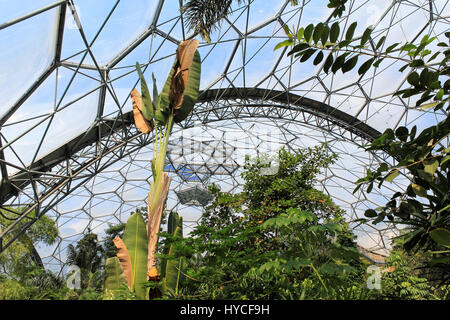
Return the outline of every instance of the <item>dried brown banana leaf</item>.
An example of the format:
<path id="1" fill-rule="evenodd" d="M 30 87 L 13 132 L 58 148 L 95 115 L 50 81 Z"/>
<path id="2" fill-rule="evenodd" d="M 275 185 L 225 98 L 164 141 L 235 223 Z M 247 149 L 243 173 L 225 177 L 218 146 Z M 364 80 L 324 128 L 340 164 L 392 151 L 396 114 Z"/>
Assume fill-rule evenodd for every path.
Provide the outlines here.
<path id="1" fill-rule="evenodd" d="M 141 132 L 145 134 L 150 133 L 153 129 L 153 121 L 149 121 L 145 119 L 144 115 L 142 113 L 142 100 L 141 96 L 136 88 L 134 89 L 133 89 L 131 93 L 131 97 L 133 105 L 133 111 L 134 121 L 136 126 Z"/>
<path id="2" fill-rule="evenodd" d="M 128 251 L 125 244 L 121 238 L 117 237 L 113 239 L 113 242 L 117 249 L 117 253 L 116 256 L 118 257 L 119 261 L 127 282 L 129 288 L 131 289 L 132 283 L 132 269 L 131 262 Z"/>

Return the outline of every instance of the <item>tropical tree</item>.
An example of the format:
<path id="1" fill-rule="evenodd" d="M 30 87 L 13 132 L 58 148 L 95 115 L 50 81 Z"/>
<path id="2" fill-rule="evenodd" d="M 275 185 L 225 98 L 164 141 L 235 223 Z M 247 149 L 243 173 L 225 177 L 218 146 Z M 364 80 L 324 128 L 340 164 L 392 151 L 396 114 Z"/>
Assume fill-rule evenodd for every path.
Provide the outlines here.
<path id="1" fill-rule="evenodd" d="M 5 251 L 0 254 L 0 274 L 5 274 L 14 279 L 20 280 L 25 274 L 36 266 L 40 268 L 44 267 L 40 256 L 36 249 L 35 244 L 39 242 L 48 245 L 53 244 L 57 239 L 58 231 L 55 222 L 45 214 L 29 227 L 26 232 L 19 236 L 17 240 L 12 243 Z M 5 208 L 0 209 L 0 229 L 9 227 L 14 222 L 16 217 L 23 211 L 21 208 Z M 5 239 L 7 240 L 16 235 L 13 231 Z M 28 217 L 35 218 L 34 210 Z M 23 225 L 27 221 L 21 221 L 18 226 Z"/>
<path id="2" fill-rule="evenodd" d="M 85 289 L 89 287 L 94 288 L 100 286 L 100 280 L 102 277 L 103 258 L 104 250 L 102 246 L 98 240 L 98 236 L 89 230 L 77 243 L 74 247 L 71 243 L 66 250 L 68 250 L 67 263 L 79 267 L 81 272 L 81 289 Z"/>
<path id="3" fill-rule="evenodd" d="M 450 95 L 449 65 L 450 55 L 449 40 L 437 43 L 438 50 L 432 51 L 429 46 L 437 39 L 432 35 L 425 35 L 416 43 L 395 43 L 387 44 L 385 35 L 375 42 L 371 35 L 373 30 L 369 27 L 359 36 L 355 36 L 357 21 L 351 21 L 343 28 L 339 22 L 330 23 L 327 21 L 300 27 L 298 30 L 292 30 L 285 24 L 284 28 L 288 38 L 275 46 L 275 50 L 285 47 L 289 47 L 287 55 L 295 57 L 298 64 L 312 59 L 315 66 L 321 64 L 323 72 L 336 74 L 339 70 L 344 74 L 356 68 L 359 62 L 358 73 L 361 77 L 371 68 L 379 68 L 381 64 L 389 60 L 404 63 L 399 72 L 408 73 L 407 82 L 410 87 L 398 91 L 393 95 L 416 100 L 415 108 L 423 110 L 434 108 L 435 113 L 445 108 L 445 119 L 435 125 L 431 125 L 419 133 L 416 126 L 411 128 L 401 127 L 386 130 L 381 136 L 366 147 L 367 151 L 386 151 L 396 160 L 396 164 L 381 163 L 375 171 L 368 169 L 366 176 L 356 181 L 357 186 L 355 192 L 363 186 L 369 194 L 375 185 L 381 187 L 384 182 L 390 183 L 403 172 L 411 181 L 407 189 L 396 192 L 391 200 L 377 210 L 368 209 L 365 214 L 369 220 L 361 219 L 362 223 L 371 221 L 376 224 L 384 220 L 408 227 L 409 232 L 401 236 L 405 238 L 404 245 L 407 250 L 428 250 L 435 253 L 429 254 L 431 266 L 450 268 L 450 209 L 449 184 L 450 150 L 449 145 L 450 121 L 448 116 Z M 232 1 L 218 1 L 192 1 L 186 4 L 185 11 L 190 27 L 203 35 L 211 32 L 219 19 L 229 14 Z M 347 0 L 329 0 L 327 6 L 333 10 L 330 16 L 340 18 L 346 10 Z M 202 23 L 209 17 L 216 17 L 209 20 L 213 26 Z M 299 5 L 299 1 L 293 0 L 290 5 Z M 221 10 L 215 8 L 219 4 L 225 4 Z M 450 39 L 450 32 L 445 32 L 445 38 Z"/>
<path id="4" fill-rule="evenodd" d="M 450 121 L 448 116 L 450 96 L 449 64 L 450 56 L 449 42 L 450 32 L 444 33 L 448 41 L 436 44 L 440 50 L 432 51 L 429 46 L 438 38 L 428 35 L 423 36 L 419 43 L 401 43 L 385 44 L 386 36 L 381 37 L 377 42 L 373 41 L 371 27 L 367 28 L 360 37 L 355 37 L 357 22 L 350 23 L 344 33 L 339 22 L 332 23 L 322 22 L 291 30 L 288 26 L 284 26 L 288 38 L 276 45 L 275 50 L 287 46 L 291 48 L 286 55 L 297 57 L 300 64 L 312 58 L 315 66 L 323 62 L 322 69 L 325 73 L 349 72 L 362 60 L 358 72 L 361 77 L 372 67 L 377 68 L 386 60 L 401 61 L 403 65 L 398 72 L 408 71 L 407 82 L 409 87 L 395 92 L 394 96 L 416 99 L 415 108 L 423 110 L 433 108 L 436 113 L 445 107 L 446 118 L 435 125 L 430 126 L 418 134 L 416 125 L 411 128 L 399 127 L 394 130 L 389 128 L 380 137 L 365 147 L 367 151 L 385 151 L 397 162 L 393 165 L 381 162 L 375 172 L 368 168 L 366 176 L 356 181 L 357 186 L 354 192 L 363 186 L 369 194 L 375 185 L 379 188 L 386 182 L 390 183 L 402 173 L 411 180 L 406 190 L 397 191 L 387 204 L 376 209 L 368 209 L 364 214 L 375 224 L 387 220 L 393 223 L 406 226 L 409 232 L 402 234 L 404 248 L 409 251 L 422 250 L 430 252 L 430 265 L 450 268 L 450 196 L 449 187 L 450 149 L 448 144 L 450 131 Z M 328 6 L 335 8 L 333 16 L 340 17 L 345 10 L 346 0 L 330 1 Z M 362 223 L 370 221 L 361 218 Z"/>
<path id="5" fill-rule="evenodd" d="M 234 0 L 190 0 L 182 7 L 181 11 L 185 16 L 187 27 L 200 35 L 205 41 L 210 42 L 210 34 L 217 28 L 220 21 L 231 13 L 231 6 Z M 238 4 L 242 2 L 242 0 L 237 0 Z"/>
<path id="6" fill-rule="evenodd" d="M 116 225 L 111 225 L 110 223 L 109 227 L 104 231 L 106 235 L 103 243 L 104 254 L 106 259 L 108 258 L 115 257 L 117 251 L 113 241 L 114 238 L 123 236 L 123 232 L 125 228 L 125 223 L 120 223 Z"/>
<path id="7" fill-rule="evenodd" d="M 155 128 L 152 165 L 153 181 L 151 185 L 148 200 L 148 221 L 147 226 L 148 248 L 148 279 L 157 277 L 156 256 L 156 248 L 162 216 L 170 184 L 170 179 L 164 171 L 169 137 L 174 124 L 183 121 L 193 109 L 197 100 L 199 91 L 201 67 L 200 55 L 197 49 L 199 41 L 194 39 L 183 41 L 177 46 L 176 59 L 167 79 L 161 94 L 158 94 L 155 78 L 153 74 L 153 101 L 151 97 L 147 84 L 139 64 L 135 65 L 140 78 L 142 95 L 135 89 L 131 93 L 133 104 L 133 111 L 135 123 L 142 133 L 148 134 Z"/>
<path id="8" fill-rule="evenodd" d="M 444 299 L 448 296 L 449 292 L 446 288 L 441 286 L 435 287 L 434 284 L 439 284 L 438 282 L 430 280 L 424 272 L 423 255 L 419 254 L 410 255 L 401 249 L 396 249 L 391 251 L 389 257 L 387 257 L 381 280 L 381 290 L 379 294 L 381 299 L 396 300 L 431 300 Z"/>
<path id="9" fill-rule="evenodd" d="M 185 238 L 169 237 L 178 254 L 184 256 L 186 262 L 182 269 L 183 279 L 177 298 L 226 299 L 271 299 L 330 298 L 336 288 L 355 285 L 354 291 L 365 291 L 360 255 L 354 244 L 354 236 L 349 230 L 344 218 L 344 211 L 338 208 L 328 196 L 314 188 L 317 174 L 335 160 L 335 156 L 328 154 L 326 147 L 322 146 L 291 153 L 282 148 L 278 153 L 277 172 L 267 176 L 267 161 L 260 158 L 254 161 L 247 159 L 242 176 L 245 182 L 242 193 L 233 194 L 222 192 L 215 184 L 209 188 L 214 200 L 206 209 L 197 227 Z"/>
<path id="10" fill-rule="evenodd" d="M 37 243 L 49 245 L 53 244 L 57 239 L 58 232 L 55 221 L 45 215 L 36 220 L 27 231 L 19 236 L 5 251 L 0 254 L 0 300 L 7 299 L 52 299 L 56 297 L 56 292 L 60 290 L 64 286 L 63 281 L 50 271 L 45 270 L 42 260 L 36 248 Z M 0 210 L 0 228 L 6 228 L 11 225 L 23 210 L 24 209 L 18 208 L 5 207 Z M 7 240 L 16 235 L 14 231 L 6 237 Z M 30 215 L 31 218 L 35 218 L 34 210 Z M 19 226 L 23 224 L 24 222 L 20 222 Z"/>

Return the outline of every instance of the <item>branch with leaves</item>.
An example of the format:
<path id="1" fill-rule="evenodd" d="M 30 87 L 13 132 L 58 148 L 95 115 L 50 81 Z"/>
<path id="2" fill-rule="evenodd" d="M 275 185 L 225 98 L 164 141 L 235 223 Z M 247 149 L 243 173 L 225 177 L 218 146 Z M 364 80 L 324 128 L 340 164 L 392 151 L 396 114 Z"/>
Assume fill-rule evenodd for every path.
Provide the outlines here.
<path id="1" fill-rule="evenodd" d="M 328 74 L 340 71 L 344 74 L 356 68 L 359 62 L 358 74 L 362 78 L 372 67 L 377 69 L 384 60 L 400 61 L 404 63 L 399 72 L 409 71 L 406 79 L 408 87 L 396 92 L 392 95 L 406 98 L 416 97 L 415 109 L 424 110 L 433 108 L 435 112 L 441 112 L 446 118 L 440 122 L 425 129 L 418 134 L 416 125 L 409 129 L 401 126 L 395 129 L 388 129 L 378 138 L 365 148 L 368 151 L 383 150 L 397 160 L 396 165 L 381 163 L 375 171 L 368 169 L 365 176 L 357 181 L 354 193 L 364 186 L 367 193 L 371 192 L 376 182 L 379 189 L 385 181 L 392 183 L 404 170 L 412 181 L 404 192 L 395 192 L 392 198 L 385 206 L 366 210 L 365 215 L 376 224 L 386 219 L 393 223 L 407 225 L 411 231 L 401 236 L 406 250 L 420 249 L 431 250 L 435 256 L 431 261 L 435 263 L 450 263 L 450 257 L 446 250 L 435 251 L 446 246 L 433 235 L 438 230 L 445 230 L 446 244 L 450 241 L 450 179 L 449 175 L 450 159 L 449 137 L 450 123 L 448 116 L 450 109 L 450 71 L 449 67 L 450 53 L 450 31 L 444 34 L 447 41 L 437 43 L 438 50 L 434 52 L 429 47 L 437 38 L 426 35 L 417 43 L 390 43 L 385 50 L 385 35 L 375 42 L 372 36 L 373 29 L 367 28 L 360 37 L 355 37 L 357 22 L 351 23 L 343 33 L 338 21 L 330 25 L 326 23 L 311 24 L 295 31 L 283 26 L 288 39 L 279 43 L 273 50 L 290 47 L 287 55 L 298 59 L 301 64 L 312 58 L 314 66 L 322 63 L 322 70 Z M 335 9 L 333 16 L 341 17 L 347 1 L 330 1 L 328 6 Z M 369 222 L 366 218 L 360 222 Z"/>
<path id="2" fill-rule="evenodd" d="M 310 24 L 305 28 L 301 27 L 296 32 L 284 24 L 284 29 L 288 39 L 277 44 L 274 50 L 288 46 L 293 48 L 287 53 L 287 57 L 292 55 L 302 63 L 307 61 L 315 55 L 313 65 L 319 65 L 323 60 L 322 70 L 327 74 L 331 71 L 334 75 L 339 71 L 346 73 L 354 69 L 361 59 L 368 58 L 359 66 L 358 73 L 361 77 L 372 67 L 378 68 L 385 59 L 406 62 L 398 71 L 402 72 L 409 68 L 413 69 L 407 78 L 408 83 L 413 87 L 395 92 L 395 94 L 405 98 L 421 94 L 415 106 L 425 109 L 434 107 L 436 111 L 442 108 L 450 99 L 449 93 L 450 79 L 443 83 L 439 79 L 450 74 L 449 66 L 450 52 L 449 44 L 444 42 L 437 43 L 439 47 L 443 48 L 442 52 L 438 51 L 433 54 L 427 47 L 437 39 L 426 34 L 418 45 L 407 43 L 403 44 L 397 43 L 391 44 L 383 51 L 383 46 L 386 40 L 386 36 L 381 37 L 375 44 L 371 37 L 373 30 L 368 27 L 359 38 L 354 38 L 357 22 L 353 22 L 347 29 L 344 36 L 338 21 L 330 26 L 326 23 Z M 394 53 L 405 53 L 408 57 L 395 56 Z M 434 62 L 441 55 L 445 57 L 439 62 Z M 450 32 L 446 32 L 445 36 L 450 39 Z M 431 99 L 434 101 L 423 104 Z M 449 112 L 450 106 L 446 106 Z M 421 70 L 420 75 L 417 70 Z"/>

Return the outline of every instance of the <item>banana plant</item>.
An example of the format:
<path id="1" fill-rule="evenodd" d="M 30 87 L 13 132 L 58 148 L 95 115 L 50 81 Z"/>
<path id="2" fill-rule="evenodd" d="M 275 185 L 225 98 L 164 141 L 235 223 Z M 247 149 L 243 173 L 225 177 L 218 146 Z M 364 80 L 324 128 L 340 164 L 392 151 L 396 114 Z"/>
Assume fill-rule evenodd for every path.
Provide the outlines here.
<path id="1" fill-rule="evenodd" d="M 144 284 L 147 280 L 146 276 L 147 266 L 147 237 L 144 219 L 140 213 L 135 213 L 128 219 L 123 236 L 123 241 L 120 237 L 116 237 L 113 241 L 117 251 L 116 257 L 108 258 L 105 265 L 105 293 L 109 293 L 113 296 L 116 297 L 122 284 L 126 284 L 130 292 L 135 293 L 138 299 L 147 299 L 149 293 Z M 163 253 L 169 257 L 169 259 L 163 258 L 160 265 L 162 284 L 162 293 L 177 294 L 182 275 L 181 271 L 183 262 L 182 257 L 177 257 L 178 253 L 174 244 L 171 244 L 163 249 Z M 182 218 L 175 212 L 170 212 L 168 220 L 168 228 L 167 232 L 174 237 L 183 237 L 182 224 Z"/>
<path id="2" fill-rule="evenodd" d="M 130 291 L 135 293 L 137 297 L 143 299 L 148 297 L 148 291 L 142 285 L 145 281 L 152 280 L 156 281 L 159 277 L 156 265 L 156 249 L 162 214 L 167 199 L 170 183 L 170 179 L 164 171 L 165 161 L 169 137 L 174 123 L 178 123 L 186 119 L 194 107 L 198 97 L 200 81 L 201 67 L 200 55 L 197 49 L 199 41 L 195 39 L 181 42 L 177 48 L 175 62 L 160 94 L 158 92 L 154 75 L 152 73 L 153 83 L 153 100 L 139 64 L 135 65 L 140 78 L 142 96 L 136 88 L 130 93 L 133 105 L 133 114 L 136 127 L 144 134 L 154 131 L 152 168 L 153 178 L 148 196 L 147 210 L 148 214 L 148 223 L 146 227 L 141 214 L 136 213 L 130 217 L 125 228 L 124 239 L 117 238 L 113 241 L 117 249 L 117 257 L 127 282 Z"/>
<path id="3" fill-rule="evenodd" d="M 133 109 L 135 124 L 144 135 L 154 129 L 154 137 L 152 166 L 153 179 L 148 197 L 148 224 L 147 228 L 148 240 L 148 279 L 157 277 L 156 258 L 156 248 L 162 213 L 166 201 L 170 183 L 170 179 L 164 171 L 168 143 L 170 134 L 174 123 L 178 123 L 186 119 L 194 107 L 198 97 L 199 91 L 201 68 L 201 62 L 200 55 L 197 49 L 199 41 L 195 39 L 181 42 L 177 48 L 175 61 L 160 95 L 158 92 L 154 75 L 152 75 L 153 81 L 153 100 L 139 64 L 135 65 L 140 78 L 142 95 L 135 89 L 132 91 Z"/>
<path id="4" fill-rule="evenodd" d="M 135 293 L 138 299 L 147 299 L 148 293 L 144 285 L 147 280 L 147 252 L 148 240 L 145 222 L 141 214 L 137 212 L 132 215 L 127 221 L 122 239 L 117 236 L 113 241 L 117 251 L 116 257 L 107 260 L 105 271 L 106 274 L 105 289 L 113 291 L 118 289 L 121 283 L 126 283 L 130 292 Z"/>

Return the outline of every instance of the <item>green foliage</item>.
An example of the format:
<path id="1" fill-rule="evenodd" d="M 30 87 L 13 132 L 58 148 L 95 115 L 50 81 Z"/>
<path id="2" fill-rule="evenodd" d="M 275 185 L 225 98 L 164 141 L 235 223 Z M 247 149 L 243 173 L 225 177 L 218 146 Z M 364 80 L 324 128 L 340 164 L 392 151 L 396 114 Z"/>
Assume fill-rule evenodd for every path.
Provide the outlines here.
<path id="1" fill-rule="evenodd" d="M 98 270 L 102 263 L 102 259 L 103 249 L 100 244 L 98 240 L 98 236 L 89 230 L 87 234 L 85 234 L 77 243 L 74 247 L 71 243 L 68 247 L 68 255 L 67 262 L 72 265 L 75 265 L 82 269 L 86 270 L 90 272 L 94 272 Z"/>
<path id="2" fill-rule="evenodd" d="M 183 259 L 177 251 L 176 245 L 170 242 L 174 242 L 183 236 L 182 218 L 175 212 L 170 212 L 168 219 L 168 229 L 167 233 L 160 233 L 167 238 L 164 244 L 163 254 L 159 255 L 161 259 L 160 265 L 162 281 L 162 293 L 166 295 L 171 294 L 169 295 L 175 296 L 177 295 L 180 287 L 181 281 L 183 279 L 182 275 Z"/>
<path id="3" fill-rule="evenodd" d="M 15 279 L 20 280 L 22 276 L 31 270 L 36 266 L 43 267 L 42 261 L 35 247 L 36 242 L 41 242 L 47 245 L 53 244 L 57 240 L 58 231 L 55 222 L 47 216 L 43 215 L 38 219 L 3 252 L 0 255 L 0 273 L 6 274 Z M 10 226 L 21 213 L 25 210 L 21 208 L 5 208 L 0 209 L 0 229 L 4 229 Z M 31 219 L 37 219 L 36 214 L 33 210 L 25 219 L 18 223 L 18 229 Z M 6 242 L 17 234 L 13 231 L 2 240 Z"/>
<path id="4" fill-rule="evenodd" d="M 415 269 L 415 265 L 410 257 L 401 251 L 392 251 L 386 262 L 385 270 L 390 270 L 383 274 L 381 283 L 382 287 L 381 296 L 382 299 L 398 300 L 422 300 L 439 299 L 439 297 L 434 293 L 436 289 L 432 286 L 427 278 L 420 276 L 419 272 Z"/>
<path id="5" fill-rule="evenodd" d="M 0 300 L 55 300 L 78 299 L 83 290 L 78 290 L 78 293 L 65 287 L 65 280 L 44 269 L 39 267 L 30 268 L 30 270 L 25 274 L 21 275 L 20 280 L 17 280 L 5 277 L 0 279 Z"/>
<path id="6" fill-rule="evenodd" d="M 114 238 L 118 237 L 122 238 L 123 236 L 123 232 L 125 228 L 126 223 L 120 223 L 116 225 L 109 225 L 109 226 L 105 231 L 106 236 L 103 242 L 103 247 L 105 258 L 111 258 L 116 256 L 116 248 L 113 242 Z"/>
<path id="7" fill-rule="evenodd" d="M 145 119 L 149 121 L 154 120 L 160 127 L 164 127 L 167 124 L 170 112 L 168 100 L 161 103 L 162 95 L 159 95 L 157 89 L 156 84 L 156 80 L 153 73 L 152 75 L 153 83 L 153 100 L 151 97 L 149 89 L 142 71 L 140 67 L 139 63 L 136 63 L 136 69 L 138 73 L 141 83 L 142 101 L 142 113 Z M 172 75 L 173 73 L 173 69 L 171 69 Z M 170 88 L 170 82 L 169 85 Z"/>
<path id="8" fill-rule="evenodd" d="M 404 169 L 413 179 L 405 191 L 395 193 L 387 204 L 375 210 L 366 210 L 366 217 L 374 219 L 373 223 L 377 223 L 387 219 L 392 222 L 407 225 L 410 231 L 402 236 L 405 249 L 410 250 L 425 250 L 440 251 L 433 257 L 442 263 L 448 263 L 449 252 L 445 250 L 445 241 L 443 237 L 432 238 L 434 230 L 440 230 L 444 233 L 450 229 L 449 165 L 450 149 L 440 146 L 440 142 L 446 139 L 450 131 L 450 121 L 448 117 L 436 125 L 425 129 L 416 136 L 416 126 L 409 130 L 404 127 L 399 127 L 395 132 L 389 129 L 369 146 L 366 150 L 386 150 L 393 156 L 399 160 L 395 166 L 390 166 L 385 163 L 380 164 L 376 171 L 367 170 L 367 176 L 358 180 L 355 192 L 363 185 L 367 186 L 368 193 L 376 182 L 379 188 L 386 181 L 391 183 Z"/>
<path id="9" fill-rule="evenodd" d="M 120 265 L 119 259 L 117 257 L 107 258 L 105 264 L 105 294 L 113 299 L 114 298 L 118 297 L 120 293 L 119 289 L 121 288 L 123 284 L 128 285 L 122 269 Z"/>
<path id="10" fill-rule="evenodd" d="M 344 276 L 356 272 L 356 270 L 351 264 L 351 262 L 358 264 L 360 255 L 358 251 L 355 247 L 348 247 L 342 244 L 336 237 L 345 232 L 343 224 L 338 223 L 334 223 L 327 221 L 320 223 L 318 216 L 307 211 L 302 211 L 295 208 L 290 208 L 285 213 L 281 213 L 275 217 L 269 219 L 262 224 L 261 228 L 266 232 L 277 234 L 276 240 L 274 244 L 285 247 L 282 251 L 275 250 L 270 261 L 263 264 L 259 267 L 258 271 L 262 273 L 266 272 L 285 273 L 300 272 L 305 268 L 310 268 L 311 274 L 317 276 L 317 280 L 321 282 L 325 290 L 328 291 L 328 286 L 325 282 L 334 285 L 340 280 L 340 276 Z"/>
<path id="11" fill-rule="evenodd" d="M 21 279 L 21 283 L 27 288 L 35 288 L 33 298 L 38 299 L 46 299 L 55 298 L 54 292 L 58 292 L 60 290 L 64 287 L 64 281 L 56 275 L 51 272 L 39 267 L 36 267 L 31 270 Z"/>
<path id="12" fill-rule="evenodd" d="M 430 235 L 434 241 L 438 244 L 448 248 L 450 248 L 450 231 L 449 231 L 445 229 L 439 228 L 430 232 Z"/>
<path id="13" fill-rule="evenodd" d="M 81 291 L 78 297 L 78 300 L 102 300 L 103 296 L 103 294 L 101 291 L 97 290 L 94 288 L 88 288 L 85 290 Z"/>
<path id="14" fill-rule="evenodd" d="M 346 30 L 342 41 L 338 41 L 341 36 L 341 29 L 337 21 L 330 26 L 321 22 L 316 25 L 310 24 L 306 28 L 302 27 L 296 32 L 285 25 L 285 30 L 288 38 L 275 46 L 275 50 L 287 46 L 293 47 L 287 55 L 294 55 L 295 58 L 299 58 L 299 62 L 305 62 L 317 53 L 313 63 L 317 66 L 327 56 L 323 69 L 326 74 L 330 71 L 335 74 L 340 70 L 343 74 L 354 69 L 358 63 L 359 59 L 366 57 L 365 61 L 359 66 L 358 73 L 362 77 L 372 66 L 378 68 L 384 59 L 398 60 L 407 63 L 398 70 L 402 72 L 409 67 L 413 69 L 406 79 L 412 87 L 400 90 L 394 94 L 407 98 L 421 94 L 420 98 L 416 101 L 416 106 L 425 109 L 434 107 L 435 111 L 444 107 L 450 100 L 449 92 L 450 80 L 442 83 L 440 78 L 449 76 L 449 69 L 450 49 L 447 43 L 441 41 L 438 45 L 441 50 L 434 53 L 430 58 L 425 58 L 432 52 L 426 47 L 436 40 L 436 37 L 424 36 L 419 44 L 407 43 L 403 45 L 399 43 L 392 44 L 383 51 L 382 49 L 386 38 L 382 37 L 375 43 L 372 38 L 372 31 L 370 27 L 365 30 L 360 38 L 354 38 L 357 22 L 351 23 Z M 337 12 L 345 9 L 345 1 L 330 1 L 329 6 L 335 7 Z M 391 55 L 396 51 L 407 54 L 411 60 Z M 431 65 L 437 57 L 442 57 L 442 61 L 437 66 Z M 450 32 L 446 32 L 446 37 L 450 39 Z"/>
<path id="15" fill-rule="evenodd" d="M 5 280 L 0 280 L 0 300 L 24 300 L 29 298 L 29 296 L 26 288 L 19 283 L 18 281 L 10 279 L 3 279 Z"/>
<path id="16" fill-rule="evenodd" d="M 123 237 L 124 242 L 128 251 L 131 262 L 132 274 L 132 280 L 131 291 L 136 293 L 137 297 L 140 299 L 145 299 L 146 295 L 146 290 L 143 285 L 147 280 L 147 266 L 148 244 L 147 232 L 145 222 L 141 214 L 135 213 L 127 221 Z"/>
<path id="17" fill-rule="evenodd" d="M 409 69 L 406 86 L 393 94 L 405 99 L 416 98 L 415 107 L 423 110 L 434 108 L 434 113 L 444 108 L 447 113 L 446 118 L 437 124 L 430 126 L 417 135 L 417 127 L 388 129 L 378 138 L 366 147 L 367 151 L 385 151 L 398 162 L 393 166 L 382 162 L 375 171 L 368 169 L 366 176 L 357 181 L 355 192 L 364 185 L 368 193 L 372 192 L 375 182 L 379 189 L 386 180 L 390 184 L 402 173 L 407 173 L 412 180 L 406 190 L 396 192 L 387 204 L 375 210 L 371 208 L 364 213 L 374 224 L 387 220 L 394 223 L 406 225 L 409 231 L 401 236 L 405 250 L 430 250 L 430 264 L 450 268 L 450 253 L 447 247 L 432 237 L 434 230 L 450 230 L 450 207 L 449 186 L 450 148 L 446 147 L 450 131 L 450 124 L 448 116 L 450 96 L 449 64 L 450 56 L 449 40 L 450 32 L 445 32 L 446 41 L 438 43 L 434 53 L 430 48 L 437 38 L 430 35 L 424 35 L 418 42 L 385 44 L 386 36 L 376 39 L 369 26 L 360 37 L 355 38 L 356 22 L 350 23 L 344 31 L 337 21 L 330 26 L 326 23 L 320 22 L 300 29 L 296 32 L 284 26 L 288 39 L 278 44 L 275 49 L 291 46 L 288 56 L 292 55 L 302 63 L 315 56 L 313 64 L 318 65 L 326 57 L 323 67 L 325 73 L 349 72 L 359 65 L 358 73 L 362 78 L 371 67 L 378 68 L 385 59 L 404 63 L 399 72 Z M 330 0 L 327 7 L 336 8 L 333 15 L 340 16 L 345 9 L 346 1 Z M 369 219 L 359 219 L 367 223 Z"/>
<path id="18" fill-rule="evenodd" d="M 77 289 L 73 290 L 66 287 L 66 279 L 31 263 L 23 267 L 9 269 L 9 273 L 5 275 L 0 275 L 0 300 L 12 300 L 16 299 L 25 300 L 93 300 L 106 299 L 112 295 L 116 299 L 136 299 L 134 294 L 127 292 L 122 288 L 118 288 L 116 292 L 110 292 L 103 293 L 104 274 L 103 273 L 103 250 L 98 241 L 96 235 L 89 232 L 74 246 L 70 247 L 67 263 L 79 266 L 81 270 L 81 289 Z M 19 252 L 16 246 L 21 242 L 15 241 L 10 248 L 15 248 L 15 253 Z M 51 232 L 49 238 L 51 240 L 53 232 Z M 41 228 L 47 230 L 51 230 L 51 228 Z M 42 220 L 47 223 L 46 219 Z"/>
<path id="19" fill-rule="evenodd" d="M 90 229 L 74 247 L 71 243 L 68 247 L 68 252 L 67 263 L 80 267 L 81 285 L 81 289 L 95 288 L 100 289 L 103 275 L 103 248 L 99 242 L 96 234 L 93 234 Z"/>
<path id="20" fill-rule="evenodd" d="M 120 285 L 120 287 L 116 290 L 105 290 L 101 298 L 103 300 L 139 300 L 135 293 L 130 291 L 127 285 L 127 284 L 124 283 Z"/>
<path id="21" fill-rule="evenodd" d="M 160 100 L 157 92 L 154 91 L 153 100 L 152 99 L 144 76 L 139 63 L 136 63 L 136 69 L 138 73 L 141 82 L 142 102 L 142 111 L 141 109 L 143 115 L 146 120 L 151 120 L 155 118 L 160 118 L 155 115 L 160 112 L 159 103 Z M 154 83 L 154 88 L 156 87 L 156 83 L 153 73 L 152 76 Z"/>
<path id="22" fill-rule="evenodd" d="M 348 0 L 329 0 L 329 2 L 327 6 L 329 8 L 334 8 L 334 10 L 332 14 L 333 17 L 341 17 L 346 8 L 345 5 L 346 4 Z"/>
<path id="23" fill-rule="evenodd" d="M 276 299 L 329 298 L 334 288 L 341 285 L 347 288 L 350 283 L 359 288 L 363 283 L 360 256 L 353 242 L 354 237 L 343 217 L 343 212 L 324 194 L 313 187 L 316 175 L 334 161 L 335 155 L 328 155 L 326 146 L 290 153 L 282 148 L 278 154 L 278 171 L 270 176 L 263 173 L 267 162 L 259 158 L 254 160 L 247 159 L 243 176 L 245 182 L 243 192 L 235 194 L 223 193 L 214 184 L 209 188 L 214 197 L 213 203 L 207 207 L 201 221 L 188 238 L 171 238 L 172 244 L 180 254 L 185 255 L 184 279 L 183 286 L 177 298 L 228 299 Z M 306 283 L 313 283 L 308 288 Z"/>

